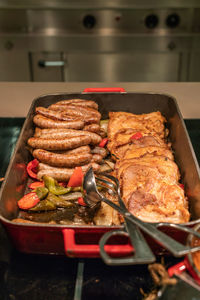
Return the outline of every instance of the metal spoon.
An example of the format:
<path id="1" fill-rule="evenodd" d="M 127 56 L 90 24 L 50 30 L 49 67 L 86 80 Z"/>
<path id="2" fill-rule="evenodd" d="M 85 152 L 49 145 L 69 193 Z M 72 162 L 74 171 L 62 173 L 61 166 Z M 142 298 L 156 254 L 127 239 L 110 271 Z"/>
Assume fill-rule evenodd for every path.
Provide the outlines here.
<path id="1" fill-rule="evenodd" d="M 134 223 L 129 220 L 124 215 L 125 219 L 125 230 L 118 230 L 110 231 L 103 235 L 100 241 L 100 252 L 103 259 L 107 264 L 112 265 L 119 265 L 142 264 L 153 263 L 156 259 L 150 248 L 147 243 L 139 229 Z M 127 231 L 132 245 L 134 249 L 134 255 L 130 257 L 126 258 L 116 258 L 114 259 L 107 255 L 104 249 L 105 244 L 111 236 L 118 235 L 125 235 Z M 96 184 L 94 174 L 91 167 L 84 177 L 83 186 L 84 190 L 86 190 L 87 194 L 85 198 L 85 202 L 90 206 L 93 206 L 97 204 L 97 202 L 102 201 L 102 196 L 98 193 Z M 123 200 L 120 204 L 122 208 L 126 209 Z"/>

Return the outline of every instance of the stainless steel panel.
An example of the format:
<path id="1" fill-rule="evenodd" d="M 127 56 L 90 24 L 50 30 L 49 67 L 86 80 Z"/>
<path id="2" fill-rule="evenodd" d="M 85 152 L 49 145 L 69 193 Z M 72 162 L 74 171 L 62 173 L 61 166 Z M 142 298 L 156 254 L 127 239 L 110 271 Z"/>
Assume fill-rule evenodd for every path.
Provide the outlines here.
<path id="1" fill-rule="evenodd" d="M 193 52 L 190 57 L 189 73 L 188 80 L 191 81 L 200 81 L 200 52 Z"/>
<path id="2" fill-rule="evenodd" d="M 18 7 L 15 0 L 0 2 L 4 9 L 0 11 L 0 51 L 14 47 L 15 51 L 27 52 L 27 57 L 31 52 L 32 72 L 31 80 L 38 81 L 72 81 L 76 80 L 105 81 L 119 80 L 124 81 L 185 81 L 188 77 L 189 55 L 193 50 L 200 51 L 200 23 L 199 19 L 200 11 L 196 1 L 192 1 L 193 7 L 182 1 L 164 1 L 160 3 L 153 1 L 117 1 L 114 8 L 112 0 L 98 1 L 94 3 L 89 0 L 81 1 L 57 1 L 46 2 L 38 0 L 34 1 L 19 1 Z M 179 21 L 174 27 L 166 24 L 167 17 L 175 13 Z M 157 20 L 155 27 L 148 27 L 146 18 L 150 15 L 154 15 Z M 39 59 L 46 61 L 45 68 L 38 67 Z M 62 66 L 67 63 L 62 59 L 62 53 L 66 53 L 68 66 Z M 28 64 L 27 58 L 23 64 Z M 7 79 L 13 80 L 12 76 Z"/>
<path id="3" fill-rule="evenodd" d="M 22 33 L 27 31 L 27 25 L 28 27 L 27 18 L 27 11 L 25 10 L 15 10 L 11 9 L 9 10 L 0 10 L 0 32 L 8 32 L 6 33 L 13 32 L 17 32 Z"/>
<path id="4" fill-rule="evenodd" d="M 52 82 L 50 81 L 58 82 L 63 81 L 63 68 L 64 62 L 61 53 L 54 53 L 42 52 L 40 53 L 31 53 L 32 73 L 32 80 L 35 81 Z"/>
<path id="5" fill-rule="evenodd" d="M 137 9 L 133 10 L 129 9 L 114 9 L 116 10 L 104 9 L 98 10 L 94 9 L 86 10 L 87 9 L 71 10 L 28 10 L 28 27 L 30 32 L 39 33 L 44 33 L 49 35 L 53 35 L 57 33 L 72 33 L 79 34 L 83 33 L 98 34 L 108 35 L 106 34 L 129 33 L 127 34 L 139 33 L 147 33 L 151 32 L 164 34 L 168 32 L 172 33 L 180 32 L 185 33 L 190 31 L 193 13 L 193 9 Z M 172 29 L 166 25 L 166 18 L 172 14 L 177 14 L 180 19 L 180 23 Z M 158 18 L 158 23 L 156 27 L 151 29 L 146 25 L 146 17 L 153 14 Z M 93 17 L 95 22 L 91 23 L 91 18 Z M 89 15 L 90 19 L 86 20 Z"/>
<path id="6" fill-rule="evenodd" d="M 0 50 L 0 81 L 30 81 L 30 77 L 29 62 L 28 53 L 26 52 L 18 51 L 14 49 L 10 50 L 2 50 L 4 49 Z"/>
<path id="7" fill-rule="evenodd" d="M 67 65 L 65 68 L 66 80 L 71 81 L 128 81 L 126 82 L 135 81 L 178 81 L 179 53 L 133 53 L 121 54 L 70 54 L 66 55 Z"/>
<path id="8" fill-rule="evenodd" d="M 128 0 L 117 0 L 119 1 L 107 0 L 96 1 L 86 0 L 64 0 L 66 1 L 60 0 L 53 0 L 49 1 L 39 0 L 17 0 L 19 1 L 13 0 L 5 0 L 0 2 L 0 8 L 13 8 L 17 9 L 22 8 L 26 9 L 29 8 L 35 9 L 40 8 L 44 9 L 47 8 L 56 9 L 61 8 L 59 9 L 70 8 L 86 8 L 91 9 L 91 7 L 98 9 L 105 8 L 114 8 L 112 9 L 121 8 L 160 8 L 173 7 L 171 8 L 184 7 L 188 8 L 195 7 L 200 7 L 200 3 L 199 0 L 175 0 L 177 1 L 171 0 L 164 0 L 160 1 L 156 0 L 136 0 L 132 1 Z"/>

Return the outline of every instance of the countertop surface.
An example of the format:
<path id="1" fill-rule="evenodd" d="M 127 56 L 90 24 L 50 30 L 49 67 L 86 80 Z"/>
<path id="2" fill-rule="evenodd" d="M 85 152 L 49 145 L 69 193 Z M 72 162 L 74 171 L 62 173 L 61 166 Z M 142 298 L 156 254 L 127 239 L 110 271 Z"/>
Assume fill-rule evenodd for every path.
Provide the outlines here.
<path id="1" fill-rule="evenodd" d="M 125 82 L 95 83 L 82 82 L 72 83 L 63 82 L 59 83 L 47 82 L 0 82 L 0 117 L 25 117 L 34 98 L 36 98 L 41 95 L 53 93 L 65 93 L 82 92 L 85 88 L 92 87 L 122 87 L 128 92 L 145 92 L 169 94 L 174 97 L 177 101 L 184 119 L 194 118 L 200 118 L 200 111 L 199 107 L 200 99 L 200 83 L 173 83 L 169 82 L 161 83 L 154 82 L 150 83 L 135 82 L 129 83 Z"/>

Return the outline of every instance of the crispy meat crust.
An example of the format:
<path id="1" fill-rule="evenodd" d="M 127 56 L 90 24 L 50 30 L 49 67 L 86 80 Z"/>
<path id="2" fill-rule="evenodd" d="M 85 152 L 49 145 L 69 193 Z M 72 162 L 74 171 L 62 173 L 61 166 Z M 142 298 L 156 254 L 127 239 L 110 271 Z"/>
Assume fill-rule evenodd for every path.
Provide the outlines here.
<path id="1" fill-rule="evenodd" d="M 116 161 L 114 174 L 119 180 L 123 199 L 130 212 L 145 221 L 150 222 L 163 222 L 184 223 L 189 221 L 190 215 L 188 209 L 188 203 L 183 190 L 179 185 L 180 173 L 174 159 L 170 144 L 166 142 L 166 138 L 165 119 L 160 112 L 155 112 L 147 114 L 137 115 L 124 112 L 111 112 L 108 127 L 108 134 L 109 142 L 108 147 L 113 157 Z M 134 135 L 140 133 L 139 138 L 134 139 Z"/>

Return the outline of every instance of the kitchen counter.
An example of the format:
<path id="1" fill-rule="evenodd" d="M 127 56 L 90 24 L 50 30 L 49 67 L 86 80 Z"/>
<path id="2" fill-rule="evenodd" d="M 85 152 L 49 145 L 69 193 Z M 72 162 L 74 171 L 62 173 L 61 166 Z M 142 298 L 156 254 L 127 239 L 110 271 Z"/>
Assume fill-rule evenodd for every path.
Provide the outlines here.
<path id="1" fill-rule="evenodd" d="M 106 83 L 90 83 L 86 82 L 78 83 L 70 83 L 64 82 L 60 83 L 32 82 L 27 83 L 23 82 L 16 83 L 0 82 L 0 89 L 1 93 L 0 102 L 0 117 L 25 117 L 34 98 L 44 94 L 52 93 L 67 92 L 69 93 L 74 92 L 82 92 L 85 88 L 92 87 L 123 87 L 128 92 L 147 92 L 168 94 L 176 98 L 184 119 L 194 119 L 200 118 L 200 110 L 199 106 L 200 102 L 200 83 L 172 83 L 168 82 L 162 83 L 139 83 L 135 82 L 131 83 L 118 83 L 114 82 Z"/>

